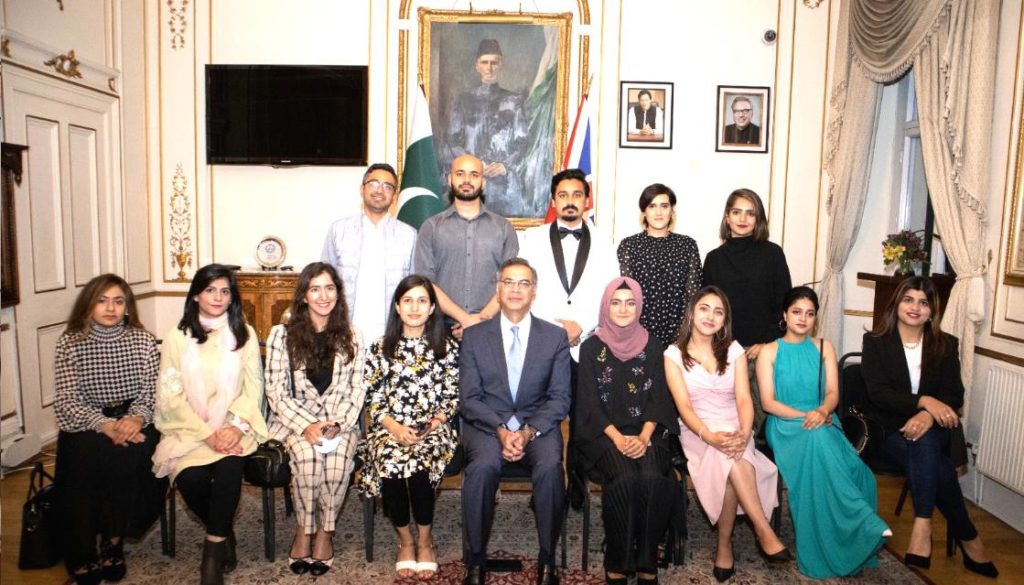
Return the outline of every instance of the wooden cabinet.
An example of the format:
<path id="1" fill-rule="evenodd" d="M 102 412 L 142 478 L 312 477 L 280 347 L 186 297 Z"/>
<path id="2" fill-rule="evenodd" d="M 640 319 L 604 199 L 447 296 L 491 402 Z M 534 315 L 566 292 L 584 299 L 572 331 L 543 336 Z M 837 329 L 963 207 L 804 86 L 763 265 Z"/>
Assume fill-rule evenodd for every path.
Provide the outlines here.
<path id="1" fill-rule="evenodd" d="M 872 328 L 876 329 L 880 326 L 885 314 L 885 310 L 897 287 L 907 277 L 884 274 L 875 274 L 858 272 L 856 278 L 874 283 L 875 290 L 873 308 L 873 317 Z M 952 277 L 944 274 L 933 274 L 929 276 L 934 284 L 944 311 L 951 289 L 956 280 Z"/>
<path id="2" fill-rule="evenodd" d="M 247 322 L 254 327 L 260 342 L 265 342 L 273 326 L 282 323 L 290 308 L 298 279 L 298 274 L 294 272 L 269 272 L 240 272 L 236 273 L 244 315 Z"/>

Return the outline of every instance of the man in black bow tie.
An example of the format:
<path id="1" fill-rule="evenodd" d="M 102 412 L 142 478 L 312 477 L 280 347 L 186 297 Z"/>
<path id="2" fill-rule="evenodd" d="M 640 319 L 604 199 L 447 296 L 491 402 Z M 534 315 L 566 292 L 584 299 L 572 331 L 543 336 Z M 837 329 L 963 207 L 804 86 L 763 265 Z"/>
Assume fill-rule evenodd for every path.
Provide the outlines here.
<path id="1" fill-rule="evenodd" d="M 540 283 L 532 309 L 535 316 L 563 326 L 570 346 L 573 397 L 575 392 L 580 343 L 597 328 L 600 301 L 605 287 L 611 280 L 619 275 L 617 257 L 610 237 L 585 220 L 585 214 L 591 203 L 591 187 L 585 174 L 580 169 L 566 169 L 554 176 L 551 185 L 551 202 L 557 221 L 520 232 L 520 256 L 526 258 L 537 270 Z M 581 497 L 575 485 L 569 495 L 574 507 Z M 571 448 L 566 461 L 571 469 L 575 462 L 575 455 Z"/>

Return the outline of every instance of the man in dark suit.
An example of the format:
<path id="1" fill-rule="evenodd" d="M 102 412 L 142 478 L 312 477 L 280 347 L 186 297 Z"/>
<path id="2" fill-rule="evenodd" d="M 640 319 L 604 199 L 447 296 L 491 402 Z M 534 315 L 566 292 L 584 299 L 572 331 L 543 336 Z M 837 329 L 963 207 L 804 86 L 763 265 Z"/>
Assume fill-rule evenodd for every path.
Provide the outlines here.
<path id="1" fill-rule="evenodd" d="M 559 579 L 555 564 L 555 546 L 564 510 L 565 482 L 562 461 L 563 444 L 560 423 L 568 414 L 570 403 L 569 348 L 565 329 L 530 315 L 530 308 L 536 295 L 537 273 L 525 259 L 513 258 L 503 263 L 498 276 L 497 293 L 501 310 L 500 315 L 465 330 L 460 359 L 460 408 L 464 423 L 463 442 L 469 462 L 465 470 L 462 488 L 463 514 L 469 544 L 464 585 L 482 585 L 485 581 L 486 549 L 501 470 L 506 463 L 520 462 L 530 468 L 539 545 L 537 584 L 558 585 Z"/>

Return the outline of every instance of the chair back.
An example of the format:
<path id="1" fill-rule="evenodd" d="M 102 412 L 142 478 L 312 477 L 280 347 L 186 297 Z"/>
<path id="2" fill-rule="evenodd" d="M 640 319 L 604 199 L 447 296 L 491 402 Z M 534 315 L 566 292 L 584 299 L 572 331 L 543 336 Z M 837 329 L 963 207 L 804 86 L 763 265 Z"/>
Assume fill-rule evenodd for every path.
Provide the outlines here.
<path id="1" fill-rule="evenodd" d="M 867 396 L 866 385 L 863 375 L 861 364 L 861 352 L 849 352 L 841 357 L 838 364 L 839 374 L 839 400 L 838 409 L 840 413 L 846 413 L 852 405 L 863 411 L 868 405 L 869 400 Z"/>

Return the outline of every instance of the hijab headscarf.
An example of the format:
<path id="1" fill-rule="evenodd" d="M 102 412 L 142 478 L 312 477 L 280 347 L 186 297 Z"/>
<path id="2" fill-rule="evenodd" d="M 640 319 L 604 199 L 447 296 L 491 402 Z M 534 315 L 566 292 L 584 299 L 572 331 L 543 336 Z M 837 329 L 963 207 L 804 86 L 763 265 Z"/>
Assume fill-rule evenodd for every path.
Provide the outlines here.
<path id="1" fill-rule="evenodd" d="M 607 285 L 602 298 L 599 315 L 599 327 L 596 334 L 609 348 L 617 359 L 623 362 L 633 359 L 645 349 L 649 338 L 649 333 L 640 323 L 639 319 L 643 308 L 643 295 L 639 283 L 629 277 L 617 277 Z M 610 302 L 615 291 L 624 285 L 632 291 L 636 304 L 636 316 L 630 324 L 624 327 L 619 326 L 613 323 L 609 315 Z"/>

